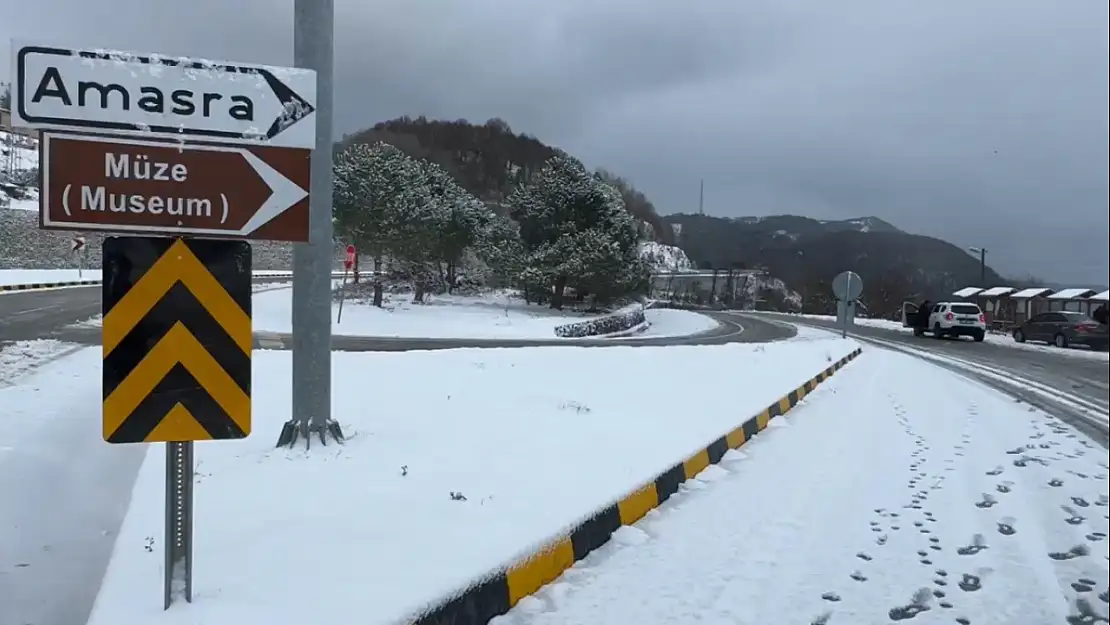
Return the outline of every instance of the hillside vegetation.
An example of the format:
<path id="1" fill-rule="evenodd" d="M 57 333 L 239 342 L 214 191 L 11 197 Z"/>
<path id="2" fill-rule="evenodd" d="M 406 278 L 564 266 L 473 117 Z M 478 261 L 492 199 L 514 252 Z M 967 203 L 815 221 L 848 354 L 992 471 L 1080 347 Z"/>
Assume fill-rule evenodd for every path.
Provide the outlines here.
<path id="1" fill-rule="evenodd" d="M 678 214 L 664 217 L 664 222 L 678 226 L 680 233 L 678 242 L 694 262 L 707 267 L 761 268 L 784 281 L 803 297 L 803 309 L 807 312 L 828 312 L 835 308 L 835 299 L 831 291 L 831 281 L 840 271 L 851 270 L 863 276 L 865 284 L 862 300 L 872 314 L 891 316 L 897 313 L 905 299 L 944 298 L 961 287 L 980 283 L 980 261 L 965 250 L 939 239 L 907 233 L 878 218 L 868 217 L 836 221 L 824 221 L 790 215 L 763 217 L 722 218 L 703 215 Z M 988 266 L 985 286 L 1001 284 L 1004 280 Z"/>

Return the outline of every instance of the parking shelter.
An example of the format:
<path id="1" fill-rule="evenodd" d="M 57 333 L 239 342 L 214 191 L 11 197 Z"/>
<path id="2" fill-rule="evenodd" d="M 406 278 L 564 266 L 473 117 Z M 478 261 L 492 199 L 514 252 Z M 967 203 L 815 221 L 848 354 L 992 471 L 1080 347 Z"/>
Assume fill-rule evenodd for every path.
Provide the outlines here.
<path id="1" fill-rule="evenodd" d="M 1050 311 L 1068 311 L 1083 312 L 1089 314 L 1093 312 L 1099 302 L 1092 298 L 1096 293 L 1093 289 L 1081 288 L 1066 288 L 1047 296 Z"/>
<path id="2" fill-rule="evenodd" d="M 1038 314 L 1049 310 L 1049 303 L 1048 296 L 1054 293 L 1053 289 L 1042 287 L 1033 287 L 1020 290 L 1009 295 L 1009 300 L 1013 303 L 1014 317 L 1014 323 L 1019 324 Z"/>

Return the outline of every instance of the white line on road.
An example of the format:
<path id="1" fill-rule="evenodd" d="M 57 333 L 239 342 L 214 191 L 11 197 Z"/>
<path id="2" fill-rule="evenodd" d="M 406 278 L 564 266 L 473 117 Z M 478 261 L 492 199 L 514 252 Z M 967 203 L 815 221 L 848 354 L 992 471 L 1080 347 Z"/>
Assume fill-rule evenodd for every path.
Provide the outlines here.
<path id="1" fill-rule="evenodd" d="M 1107 414 L 1107 406 L 1070 393 L 1065 393 L 1014 372 L 1008 371 L 1004 374 L 980 364 L 946 355 L 940 355 L 906 346 L 901 343 L 868 337 L 858 337 L 878 345 L 910 354 L 935 362 L 947 363 L 970 372 L 985 376 L 1004 384 L 1023 389 L 1079 411 L 1087 415 L 1092 423 L 1097 423 L 1105 427 L 1110 420 Z"/>

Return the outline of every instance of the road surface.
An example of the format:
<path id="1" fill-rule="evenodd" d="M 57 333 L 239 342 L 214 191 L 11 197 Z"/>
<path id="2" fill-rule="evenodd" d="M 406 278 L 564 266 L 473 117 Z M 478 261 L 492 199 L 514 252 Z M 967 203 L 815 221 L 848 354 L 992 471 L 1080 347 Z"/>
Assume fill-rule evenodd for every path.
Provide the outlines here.
<path id="1" fill-rule="evenodd" d="M 682 337 L 660 337 L 617 339 L 512 339 L 377 337 L 332 335 L 332 349 L 340 351 L 395 351 L 552 346 L 573 344 L 577 346 L 604 347 L 617 345 L 649 346 L 723 344 L 733 342 L 764 342 L 792 337 L 796 332 L 792 328 L 750 317 L 741 325 L 736 316 L 727 313 L 706 312 L 722 325 L 704 334 Z M 70 327 L 75 323 L 100 313 L 100 287 L 20 292 L 0 295 L 0 321 L 0 337 L 0 345 L 11 341 L 49 338 L 81 344 L 100 345 L 101 329 L 94 327 Z M 262 349 L 288 349 L 292 346 L 289 333 L 255 333 L 255 347 Z M 273 283 L 279 281 L 272 278 L 256 278 L 257 282 Z"/>

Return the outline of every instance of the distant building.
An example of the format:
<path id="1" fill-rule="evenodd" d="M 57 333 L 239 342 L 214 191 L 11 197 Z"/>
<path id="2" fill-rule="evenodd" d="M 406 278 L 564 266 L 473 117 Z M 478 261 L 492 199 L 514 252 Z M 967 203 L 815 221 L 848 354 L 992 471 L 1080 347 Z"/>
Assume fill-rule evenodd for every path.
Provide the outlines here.
<path id="1" fill-rule="evenodd" d="M 24 128 L 16 128 L 12 126 L 12 118 L 10 110 L 4 108 L 0 108 L 0 130 L 2 130 L 13 134 L 20 135 L 31 138 L 37 138 L 37 132 L 33 130 Z"/>

